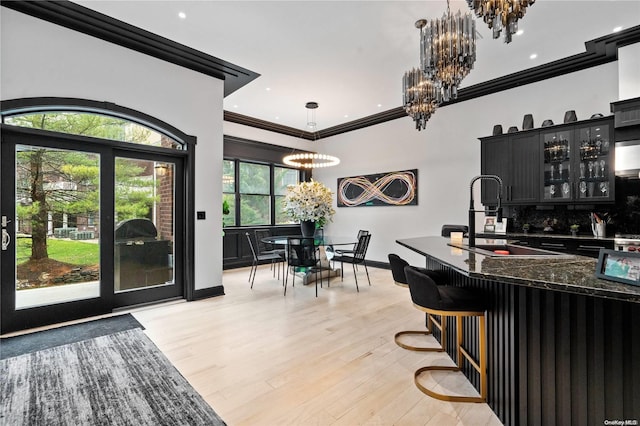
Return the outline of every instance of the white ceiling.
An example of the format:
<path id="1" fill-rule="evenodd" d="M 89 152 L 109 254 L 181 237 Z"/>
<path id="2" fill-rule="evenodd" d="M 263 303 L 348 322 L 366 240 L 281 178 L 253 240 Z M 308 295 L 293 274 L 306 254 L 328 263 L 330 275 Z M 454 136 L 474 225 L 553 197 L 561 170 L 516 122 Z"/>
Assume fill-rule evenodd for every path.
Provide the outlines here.
<path id="1" fill-rule="evenodd" d="M 418 65 L 418 31 L 413 25 L 418 18 L 439 18 L 446 10 L 446 0 L 406 1 L 177 1 L 161 0 L 119 1 L 81 0 L 79 4 L 258 73 L 260 77 L 224 99 L 225 110 L 299 129 L 306 130 L 306 101 L 318 101 L 317 118 L 319 130 L 401 106 L 401 79 L 405 71 Z M 492 39 L 490 29 L 480 20 L 475 24 L 482 39 L 477 42 L 477 59 L 474 69 L 462 83 L 464 87 L 584 52 L 584 42 L 610 34 L 615 27 L 629 28 L 640 24 L 640 0 L 538 0 L 527 12 L 518 27 L 525 32 L 506 45 L 501 39 Z M 451 12 L 469 10 L 466 1 L 451 0 Z M 183 20 L 178 16 L 179 11 L 187 15 Z"/>

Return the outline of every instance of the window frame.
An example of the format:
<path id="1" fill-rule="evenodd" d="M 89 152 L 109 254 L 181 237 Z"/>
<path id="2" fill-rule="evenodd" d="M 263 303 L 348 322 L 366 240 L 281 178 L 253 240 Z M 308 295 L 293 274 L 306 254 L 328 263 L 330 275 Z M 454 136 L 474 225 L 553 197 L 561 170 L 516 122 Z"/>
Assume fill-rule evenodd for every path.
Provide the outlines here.
<path id="1" fill-rule="evenodd" d="M 226 194 L 234 194 L 235 205 L 230 214 L 233 214 L 235 218 L 235 225 L 231 226 L 223 226 L 223 229 L 240 228 L 253 228 L 261 226 L 281 227 L 290 226 L 294 223 L 280 224 L 276 223 L 276 197 L 283 196 L 275 193 L 275 168 L 287 169 L 296 171 L 298 175 L 298 182 L 304 181 L 306 177 L 306 171 L 278 163 L 252 160 L 248 159 L 223 157 L 223 161 L 231 161 L 234 165 L 234 192 L 225 192 L 223 187 L 222 195 L 223 201 Z M 240 193 L 240 163 L 255 164 L 269 167 L 269 194 Z M 269 223 L 246 225 L 242 225 L 240 212 L 241 208 L 241 195 L 257 195 L 269 197 L 270 220 Z"/>

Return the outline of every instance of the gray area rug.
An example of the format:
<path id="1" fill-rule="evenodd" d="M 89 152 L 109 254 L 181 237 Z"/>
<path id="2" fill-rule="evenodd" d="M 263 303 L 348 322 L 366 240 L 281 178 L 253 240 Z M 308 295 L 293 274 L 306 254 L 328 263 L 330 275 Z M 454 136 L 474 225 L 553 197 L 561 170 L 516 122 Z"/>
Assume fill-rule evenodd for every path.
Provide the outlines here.
<path id="1" fill-rule="evenodd" d="M 66 344 L 72 343 L 135 328 L 145 328 L 130 314 L 123 314 L 84 322 L 36 332 L 0 339 L 0 359 L 3 359 Z"/>
<path id="2" fill-rule="evenodd" d="M 47 349 L 5 359 L 0 361 L 0 393 L 1 401 L 0 424 L 5 425 L 179 425 L 225 425 L 225 423 L 192 387 L 140 328 L 136 328 L 104 336 Z"/>

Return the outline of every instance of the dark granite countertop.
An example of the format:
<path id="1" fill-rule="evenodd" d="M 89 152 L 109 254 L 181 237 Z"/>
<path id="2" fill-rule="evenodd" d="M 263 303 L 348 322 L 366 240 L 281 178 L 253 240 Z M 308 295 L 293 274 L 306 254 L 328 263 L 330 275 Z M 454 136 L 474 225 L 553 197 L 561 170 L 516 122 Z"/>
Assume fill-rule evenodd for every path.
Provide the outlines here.
<path id="1" fill-rule="evenodd" d="M 596 241 L 613 242 L 615 237 L 594 237 L 593 235 L 585 234 L 578 234 L 576 237 L 569 234 L 551 233 L 538 232 L 530 233 L 522 233 L 510 232 L 502 235 L 500 234 L 476 233 L 476 237 L 487 238 L 508 238 L 510 239 L 527 238 L 556 239 L 567 239 L 583 241 Z"/>
<path id="2" fill-rule="evenodd" d="M 429 256 L 469 277 L 490 280 L 524 286 L 620 300 L 640 303 L 640 286 L 632 285 L 599 279 L 595 277 L 597 259 L 580 256 L 566 256 L 561 259 L 546 258 L 542 259 L 526 258 L 490 257 L 447 245 L 450 239 L 440 237 L 419 237 L 397 240 L 397 243 L 425 256 Z M 477 244 L 483 243 L 483 239 L 476 239 Z"/>

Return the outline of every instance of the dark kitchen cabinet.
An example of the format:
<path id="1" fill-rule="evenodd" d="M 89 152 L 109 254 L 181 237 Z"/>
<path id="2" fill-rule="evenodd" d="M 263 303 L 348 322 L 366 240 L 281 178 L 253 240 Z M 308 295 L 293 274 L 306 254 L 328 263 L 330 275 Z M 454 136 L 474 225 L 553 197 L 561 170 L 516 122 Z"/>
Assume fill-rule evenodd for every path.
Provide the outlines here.
<path id="1" fill-rule="evenodd" d="M 539 201 L 540 165 L 540 156 L 539 133 L 536 129 L 517 133 L 481 138 L 481 173 L 497 175 L 503 180 L 502 203 L 506 205 L 531 204 Z M 481 200 L 484 205 L 495 205 L 497 197 L 497 185 L 490 181 L 482 181 L 482 187 Z"/>
<path id="2" fill-rule="evenodd" d="M 611 117 L 603 119 L 591 120 L 573 124 L 555 126 L 540 131 L 540 141 L 543 154 L 541 171 L 540 198 L 543 203 L 574 203 L 613 202 L 615 198 L 615 185 L 613 125 Z"/>

